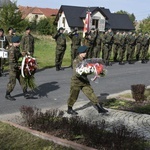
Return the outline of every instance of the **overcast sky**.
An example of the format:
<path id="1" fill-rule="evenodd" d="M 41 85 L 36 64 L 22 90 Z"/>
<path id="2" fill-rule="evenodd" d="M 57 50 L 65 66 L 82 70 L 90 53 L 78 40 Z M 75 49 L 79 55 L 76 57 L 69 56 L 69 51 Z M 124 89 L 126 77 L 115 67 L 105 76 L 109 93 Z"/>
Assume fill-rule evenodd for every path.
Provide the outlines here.
<path id="1" fill-rule="evenodd" d="M 134 13 L 135 16 L 137 21 L 147 18 L 149 15 L 150 17 L 150 0 L 17 0 L 17 5 L 28 6 L 30 6 L 35 7 L 33 6 L 44 8 L 55 8 L 59 9 L 61 5 L 65 5 L 78 6 L 90 7 L 95 6 L 108 8 L 112 13 L 117 11 L 122 10 L 126 11 L 129 13 Z"/>

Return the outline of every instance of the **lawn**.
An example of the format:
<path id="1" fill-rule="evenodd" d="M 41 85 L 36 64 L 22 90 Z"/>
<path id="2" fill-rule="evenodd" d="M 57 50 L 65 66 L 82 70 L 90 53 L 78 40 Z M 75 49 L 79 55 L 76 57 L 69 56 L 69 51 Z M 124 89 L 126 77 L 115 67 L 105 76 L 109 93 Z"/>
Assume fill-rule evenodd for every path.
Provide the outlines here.
<path id="1" fill-rule="evenodd" d="M 63 147 L 53 143 L 46 140 L 41 139 L 32 135 L 31 134 L 16 128 L 7 124 L 0 122 L 0 150 L 73 150 L 73 149 L 65 147 Z"/>

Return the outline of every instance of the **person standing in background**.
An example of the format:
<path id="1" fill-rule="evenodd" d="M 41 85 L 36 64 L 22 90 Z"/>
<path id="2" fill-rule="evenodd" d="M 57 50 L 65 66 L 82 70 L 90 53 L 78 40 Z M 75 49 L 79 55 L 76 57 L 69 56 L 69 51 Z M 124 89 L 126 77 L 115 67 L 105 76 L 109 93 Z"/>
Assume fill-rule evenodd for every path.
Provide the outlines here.
<path id="1" fill-rule="evenodd" d="M 55 39 L 56 43 L 56 55 L 55 53 L 56 57 L 55 55 L 55 61 L 56 71 L 62 70 L 61 65 L 62 65 L 62 61 L 65 53 L 66 47 L 66 38 L 64 34 L 64 30 L 66 30 L 64 28 L 60 27 L 58 31 L 53 37 Z"/>
<path id="2" fill-rule="evenodd" d="M 29 27 L 27 27 L 25 33 L 26 34 L 22 37 L 21 42 L 21 46 L 20 44 L 22 51 L 24 51 L 29 52 L 32 57 L 33 57 L 34 53 L 34 38 L 31 34 L 31 28 Z"/>
<path id="3" fill-rule="evenodd" d="M 78 28 L 75 28 L 70 34 L 69 32 L 69 36 L 72 42 L 71 45 L 71 68 L 72 66 L 74 58 L 75 59 L 77 55 L 77 50 L 78 48 L 81 44 L 81 37 L 78 32 Z"/>

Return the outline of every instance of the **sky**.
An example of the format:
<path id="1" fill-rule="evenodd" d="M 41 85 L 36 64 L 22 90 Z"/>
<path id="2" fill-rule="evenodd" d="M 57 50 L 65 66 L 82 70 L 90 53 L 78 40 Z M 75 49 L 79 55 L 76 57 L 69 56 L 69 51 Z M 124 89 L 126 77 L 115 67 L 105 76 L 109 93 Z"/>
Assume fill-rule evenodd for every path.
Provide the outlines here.
<path id="1" fill-rule="evenodd" d="M 17 0 L 17 5 L 26 6 L 36 7 L 47 8 L 55 8 L 59 9 L 61 5 L 81 6 L 88 7 L 103 7 L 107 8 L 113 13 L 121 10 L 126 11 L 131 14 L 132 12 L 135 16 L 137 21 L 143 20 L 149 16 L 150 16 L 150 0 Z"/>

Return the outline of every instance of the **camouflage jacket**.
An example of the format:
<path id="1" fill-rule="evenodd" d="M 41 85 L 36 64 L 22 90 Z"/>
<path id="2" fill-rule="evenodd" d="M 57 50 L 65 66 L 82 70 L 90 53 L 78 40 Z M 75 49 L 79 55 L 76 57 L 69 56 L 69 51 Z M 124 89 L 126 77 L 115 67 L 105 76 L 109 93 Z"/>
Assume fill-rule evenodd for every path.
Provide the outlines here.
<path id="1" fill-rule="evenodd" d="M 70 39 L 71 37 L 72 43 L 72 47 L 77 47 L 81 45 L 81 36 L 77 33 L 73 34 L 69 34 Z"/>
<path id="2" fill-rule="evenodd" d="M 25 51 L 30 52 L 34 52 L 34 37 L 30 34 L 28 35 L 24 35 L 21 40 L 21 45 L 20 45 L 22 50 Z"/>
<path id="3" fill-rule="evenodd" d="M 76 67 L 78 67 L 81 63 L 82 61 L 80 57 L 78 55 L 75 60 L 73 62 L 73 75 L 71 79 L 72 82 L 70 83 L 76 86 L 84 86 L 88 84 L 89 86 L 90 84 L 86 74 L 83 74 L 81 75 L 76 72 Z"/>
<path id="4" fill-rule="evenodd" d="M 9 65 L 11 70 L 17 70 L 18 68 L 18 66 L 22 65 L 18 63 L 19 58 L 23 55 L 20 53 L 20 51 L 19 47 L 16 47 L 12 46 L 9 50 Z"/>

